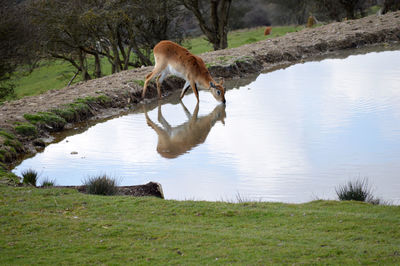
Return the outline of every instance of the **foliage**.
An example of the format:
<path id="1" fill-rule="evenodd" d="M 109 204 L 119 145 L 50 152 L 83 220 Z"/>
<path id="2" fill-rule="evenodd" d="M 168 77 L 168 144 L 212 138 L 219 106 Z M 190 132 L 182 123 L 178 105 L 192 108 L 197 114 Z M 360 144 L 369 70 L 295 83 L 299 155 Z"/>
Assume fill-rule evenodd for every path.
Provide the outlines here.
<path id="1" fill-rule="evenodd" d="M 128 196 L 103 197 L 83 194 L 71 189 L 49 188 L 51 189 L 17 188 L 2 186 L 0 190 L 0 220 L 2 227 L 0 242 L 2 248 L 1 265 L 53 264 L 133 264 L 137 265 L 146 264 L 158 265 L 171 264 L 189 265 L 212 264 L 263 265 L 290 264 L 333 264 L 350 265 L 359 264 L 366 265 L 370 264 L 395 265 L 399 263 L 400 232 L 397 227 L 400 216 L 400 208 L 396 206 L 374 206 L 359 202 L 320 201 L 304 204 L 261 203 L 257 202 L 234 204 L 230 203 L 162 200 L 154 197 L 136 198 Z"/>
<path id="2" fill-rule="evenodd" d="M 115 179 L 107 177 L 106 175 L 101 175 L 103 176 L 91 177 L 84 181 L 84 185 L 86 189 L 86 192 L 90 194 L 103 195 L 116 195 L 118 191 L 118 190 Z"/>
<path id="3" fill-rule="evenodd" d="M 111 1 L 103 0 L 97 1 L 91 0 L 85 1 L 75 0 L 71 1 L 62 0 L 60 1 L 31 1 L 27 8 L 33 27 L 39 30 L 40 37 L 39 39 L 44 55 L 68 61 L 76 69 L 76 73 L 80 72 L 83 80 L 91 79 L 92 75 L 96 77 L 102 76 L 102 69 L 101 58 L 105 57 L 111 65 L 111 72 L 113 73 L 128 69 L 129 66 L 151 65 L 150 55 L 152 47 L 161 40 L 168 39 L 179 41 L 182 35 L 179 24 L 179 9 L 176 1 L 164 1 L 160 4 L 157 0 L 139 0 L 129 1 L 123 0 Z M 94 59 L 93 75 L 90 72 L 87 58 L 90 54 Z"/>
<path id="4" fill-rule="evenodd" d="M 16 97 L 15 92 L 15 85 L 11 83 L 1 82 L 0 80 L 0 103 L 4 101 L 4 100 L 13 99 Z"/>
<path id="5" fill-rule="evenodd" d="M 384 0 L 383 8 L 382 13 L 384 14 L 390 11 L 393 11 L 400 10 L 400 1 L 398 0 Z"/>
<path id="6" fill-rule="evenodd" d="M 22 171 L 23 183 L 26 184 L 30 184 L 34 186 L 36 186 L 36 183 L 38 178 L 38 174 L 35 170 L 31 169 L 27 169 L 27 170 Z"/>

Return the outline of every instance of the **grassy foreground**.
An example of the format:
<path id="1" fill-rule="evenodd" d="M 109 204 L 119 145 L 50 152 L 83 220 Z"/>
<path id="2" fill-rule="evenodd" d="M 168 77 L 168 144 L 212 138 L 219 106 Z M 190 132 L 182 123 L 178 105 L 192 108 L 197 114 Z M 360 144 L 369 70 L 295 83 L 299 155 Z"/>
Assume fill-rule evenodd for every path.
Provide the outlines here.
<path id="1" fill-rule="evenodd" d="M 243 203 L 237 204 L 218 202 L 173 201 L 154 198 L 135 198 L 127 196 L 98 196 L 81 194 L 71 189 L 38 189 L 31 187 L 13 187 L 1 185 L 0 190 L 0 253 L 0 264 L 145 264 L 270 264 L 274 263 L 361 264 L 377 263 L 386 264 L 400 264 L 400 208 L 396 206 L 379 206 L 356 202 L 318 201 L 299 205 L 275 203 Z"/>

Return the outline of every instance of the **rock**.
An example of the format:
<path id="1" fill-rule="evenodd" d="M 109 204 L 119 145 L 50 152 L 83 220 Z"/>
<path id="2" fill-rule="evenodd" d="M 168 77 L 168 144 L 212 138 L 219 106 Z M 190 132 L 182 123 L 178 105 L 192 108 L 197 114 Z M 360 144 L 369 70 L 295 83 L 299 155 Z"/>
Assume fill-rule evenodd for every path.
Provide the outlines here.
<path id="1" fill-rule="evenodd" d="M 125 186 L 119 187 L 119 190 L 120 194 L 125 195 L 129 195 L 137 197 L 146 196 L 153 196 L 158 197 L 164 199 L 164 197 L 162 187 L 160 183 L 154 182 L 150 182 L 144 185 L 130 186 Z"/>

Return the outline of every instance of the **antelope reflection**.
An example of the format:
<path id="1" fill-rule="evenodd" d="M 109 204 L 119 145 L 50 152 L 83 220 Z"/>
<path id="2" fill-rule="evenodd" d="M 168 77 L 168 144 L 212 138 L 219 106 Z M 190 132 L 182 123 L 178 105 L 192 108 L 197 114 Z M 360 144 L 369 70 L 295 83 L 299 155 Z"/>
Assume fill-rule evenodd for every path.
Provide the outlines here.
<path id="1" fill-rule="evenodd" d="M 185 113 L 188 118 L 188 121 L 178 126 L 172 128 L 162 115 L 161 104 L 158 105 L 158 120 L 162 127 L 152 121 L 149 117 L 145 108 L 144 107 L 144 112 L 146 119 L 148 125 L 157 133 L 158 137 L 157 151 L 162 157 L 169 158 L 175 158 L 197 146 L 205 141 L 211 129 L 217 121 L 221 121 L 224 125 L 224 119 L 226 116 L 225 109 L 225 105 L 221 104 L 215 107 L 211 113 L 205 116 L 198 117 L 199 108 L 199 104 L 197 103 L 192 115 L 182 102 L 180 102 Z"/>

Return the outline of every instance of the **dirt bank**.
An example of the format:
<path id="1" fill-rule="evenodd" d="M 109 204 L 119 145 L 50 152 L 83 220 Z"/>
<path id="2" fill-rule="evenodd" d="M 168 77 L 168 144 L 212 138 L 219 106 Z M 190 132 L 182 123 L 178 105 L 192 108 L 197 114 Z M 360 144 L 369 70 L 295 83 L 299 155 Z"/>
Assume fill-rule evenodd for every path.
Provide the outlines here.
<path id="1" fill-rule="evenodd" d="M 88 119 L 98 116 L 110 116 L 118 113 L 140 101 L 141 85 L 145 75 L 151 71 L 152 67 L 146 67 L 122 72 L 98 79 L 79 83 L 60 90 L 53 90 L 37 96 L 26 97 L 16 101 L 6 103 L 0 106 L 0 162 L 9 168 L 22 154 L 33 154 L 45 146 L 44 139 L 49 137 L 51 132 L 60 131 L 71 126 L 71 123 Z M 387 43 L 398 43 L 400 39 L 400 11 L 380 16 L 374 15 L 362 19 L 330 24 L 312 29 L 305 29 L 299 32 L 291 33 L 284 36 L 247 45 L 237 48 L 205 53 L 201 55 L 208 66 L 213 76 L 226 78 L 241 77 L 250 73 L 257 73 L 320 56 L 330 54 L 350 48 L 357 48 Z M 180 89 L 183 84 L 182 80 L 176 79 L 167 79 L 163 85 L 163 92 L 167 94 L 174 89 Z M 34 114 L 38 112 L 52 112 L 45 116 L 30 117 L 28 122 L 26 114 Z M 156 93 L 154 89 L 149 89 L 147 97 L 151 100 L 155 99 Z M 18 125 L 20 130 L 15 130 Z"/>

